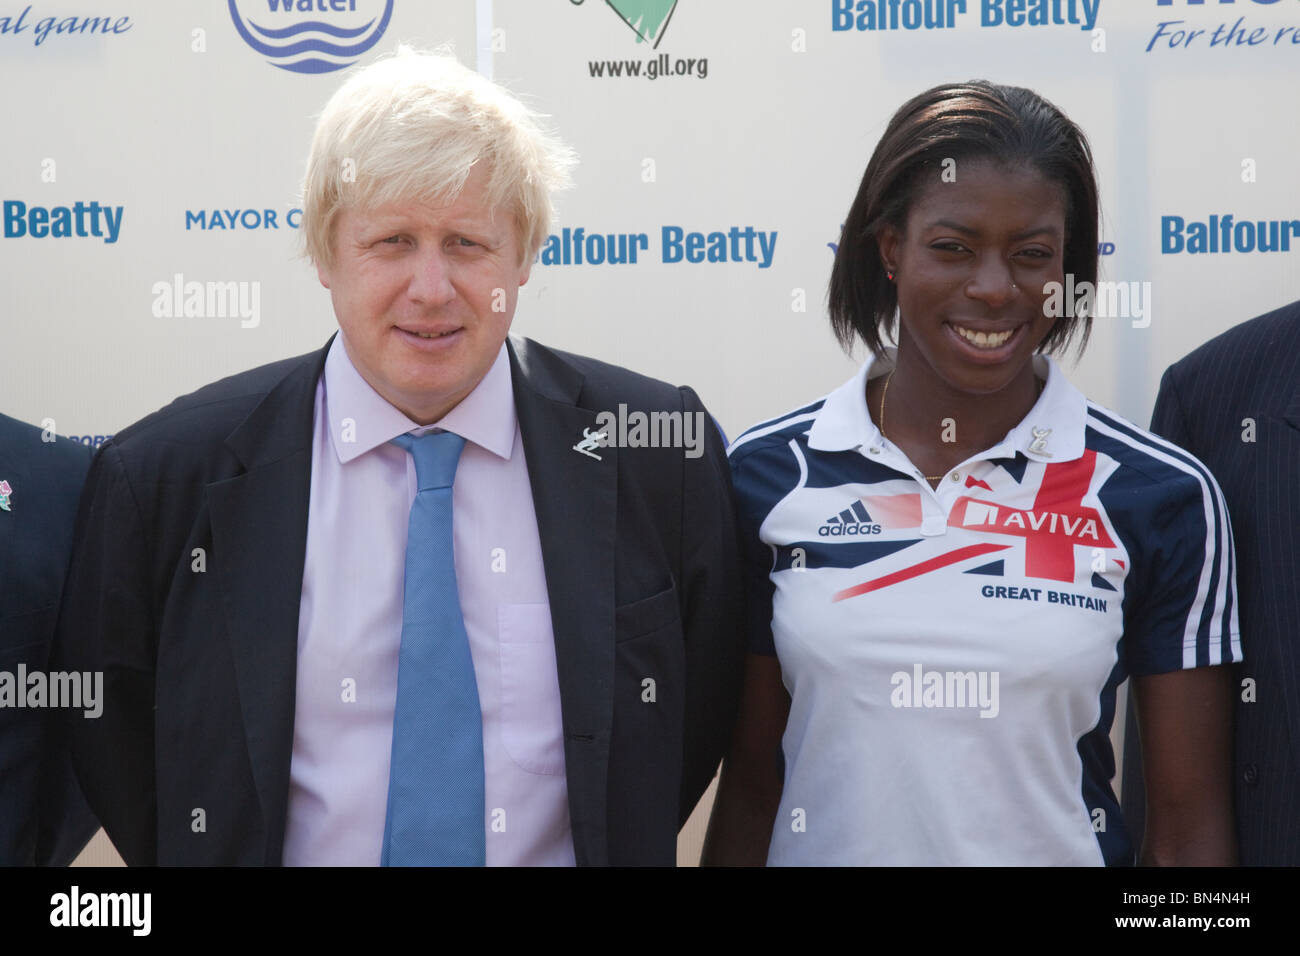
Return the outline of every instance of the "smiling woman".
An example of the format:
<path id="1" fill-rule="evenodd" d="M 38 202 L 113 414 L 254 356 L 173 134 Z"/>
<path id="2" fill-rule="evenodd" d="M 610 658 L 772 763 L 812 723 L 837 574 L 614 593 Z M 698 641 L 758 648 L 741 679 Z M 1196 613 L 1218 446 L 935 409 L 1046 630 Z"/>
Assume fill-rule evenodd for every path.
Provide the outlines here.
<path id="1" fill-rule="evenodd" d="M 1038 383 L 1029 360 L 1055 325 L 1044 308 L 1046 282 L 1061 282 L 1065 213 L 1063 190 L 1032 169 L 1010 168 L 991 160 L 967 160 L 953 167 L 961 182 L 928 184 L 916 197 L 901 229 L 887 222 L 880 229 L 879 252 L 895 287 L 900 319 L 895 373 L 874 381 L 871 405 L 882 416 L 886 387 L 894 382 L 895 417 L 892 441 L 911 456 L 924 472 L 945 473 L 972 453 L 989 446 L 1023 418 L 1038 397 Z M 934 421 L 961 421 L 952 441 L 935 441 Z"/>
<path id="2" fill-rule="evenodd" d="M 1119 687 L 1131 674 L 1137 687 L 1149 801 L 1144 862 L 1233 863 L 1230 778 L 1230 667 L 1240 656 L 1229 520 L 1216 481 L 1196 458 L 1087 400 L 1047 354 L 1087 340 L 1091 316 L 1048 308 L 1051 287 L 1097 280 L 1098 200 L 1087 138 L 1061 111 L 1030 90 L 976 82 L 935 87 L 898 110 L 870 160 L 838 246 L 829 294 L 831 324 L 846 349 L 860 339 L 870 352 L 856 376 L 824 398 L 746 431 L 729 449 L 753 592 L 745 697 L 715 807 L 705 861 L 722 863 L 938 865 L 1117 865 L 1138 859 L 1110 783 L 1115 769 L 1109 738 Z"/>

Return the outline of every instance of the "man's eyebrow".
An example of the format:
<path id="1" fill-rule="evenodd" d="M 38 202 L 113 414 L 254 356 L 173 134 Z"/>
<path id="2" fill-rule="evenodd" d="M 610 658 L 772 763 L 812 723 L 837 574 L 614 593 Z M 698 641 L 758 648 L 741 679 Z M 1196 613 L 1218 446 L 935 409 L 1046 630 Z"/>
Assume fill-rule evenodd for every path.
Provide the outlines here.
<path id="1" fill-rule="evenodd" d="M 490 232 L 498 229 L 501 225 L 490 217 L 480 217 L 471 215 L 465 217 L 448 219 L 445 223 L 448 228 L 472 230 L 478 232 Z"/>
<path id="2" fill-rule="evenodd" d="M 478 232 L 489 232 L 499 227 L 499 221 L 488 215 L 482 215 L 468 212 L 460 216 L 443 218 L 439 224 L 444 228 L 455 230 L 470 230 Z M 384 228 L 396 225 L 423 224 L 424 218 L 419 213 L 400 210 L 390 210 L 382 212 L 371 212 L 367 214 L 369 221 L 364 228 Z"/>

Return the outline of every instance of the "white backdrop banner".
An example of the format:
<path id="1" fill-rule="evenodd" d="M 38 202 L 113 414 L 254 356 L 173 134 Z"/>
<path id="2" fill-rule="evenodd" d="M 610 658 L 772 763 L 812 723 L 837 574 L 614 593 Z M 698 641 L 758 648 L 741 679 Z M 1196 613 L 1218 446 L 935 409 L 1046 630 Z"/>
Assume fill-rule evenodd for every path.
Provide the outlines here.
<path id="1" fill-rule="evenodd" d="M 1295 162 L 1300 143 L 1293 96 L 1300 70 L 1300 0 L 577 0 L 32 0 L 0 0 L 0 72 L 6 104 L 0 167 L 0 262 L 6 291 L 0 355 L 0 410 L 93 443 L 182 394 L 219 377 L 320 346 L 335 326 L 328 296 L 300 252 L 297 194 L 315 115 L 347 73 L 406 42 L 425 48 L 450 43 L 463 61 L 492 76 L 542 111 L 583 160 L 519 304 L 514 331 L 696 388 L 729 434 L 829 392 L 856 364 L 835 346 L 825 314 L 826 287 L 839 230 L 871 152 L 891 113 L 911 95 L 940 82 L 978 78 L 1031 87 L 1062 107 L 1091 137 L 1101 180 L 1103 278 L 1125 288 L 1124 315 L 1097 319 L 1091 347 L 1071 375 L 1089 396 L 1145 424 L 1162 368 L 1217 332 L 1300 297 L 1300 201 Z"/>

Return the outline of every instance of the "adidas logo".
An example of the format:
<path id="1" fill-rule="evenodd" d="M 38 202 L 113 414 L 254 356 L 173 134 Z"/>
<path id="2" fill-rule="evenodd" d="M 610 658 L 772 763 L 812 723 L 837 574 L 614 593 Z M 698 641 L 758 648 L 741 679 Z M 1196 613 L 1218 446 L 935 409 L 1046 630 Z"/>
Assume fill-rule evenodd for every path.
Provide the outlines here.
<path id="1" fill-rule="evenodd" d="M 879 534 L 882 529 L 880 525 L 873 522 L 867 510 L 860 499 L 854 501 L 851 506 L 827 519 L 818 530 L 819 536 L 849 536 Z"/>

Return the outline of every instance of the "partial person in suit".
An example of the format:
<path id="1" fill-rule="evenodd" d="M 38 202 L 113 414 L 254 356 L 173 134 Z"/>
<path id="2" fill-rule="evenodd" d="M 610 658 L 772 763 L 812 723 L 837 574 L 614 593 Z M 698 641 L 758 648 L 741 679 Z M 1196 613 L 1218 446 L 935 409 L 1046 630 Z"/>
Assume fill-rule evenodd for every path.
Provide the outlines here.
<path id="1" fill-rule="evenodd" d="M 77 786 L 67 752 L 52 742 L 53 713 L 50 693 L 48 658 L 71 548 L 77 502 L 92 456 L 88 448 L 0 413 L 0 583 L 0 720 L 0 865 L 68 865 L 99 828 Z M 92 720 L 93 702 L 80 701 L 68 716 L 74 721 Z M 40 698 L 45 707 L 27 706 Z"/>
<path id="2" fill-rule="evenodd" d="M 59 650 L 69 663 L 106 669 L 104 718 L 73 727 L 74 757 L 84 790 L 128 864 L 674 864 L 677 834 L 720 763 L 737 706 L 742 648 L 738 543 L 723 443 L 695 392 L 508 335 L 519 292 L 549 228 L 550 190 L 566 182 L 573 156 L 508 92 L 446 57 L 403 50 L 356 73 L 332 97 L 317 124 L 306 175 L 302 222 L 308 251 L 332 300 L 340 331 L 321 350 L 217 381 L 118 433 L 97 458 L 83 499 Z M 608 421 L 622 407 L 683 425 L 676 447 L 621 447 Z"/>
<path id="3" fill-rule="evenodd" d="M 1238 565 L 1239 611 L 1244 658 L 1238 669 L 1234 759 L 1235 811 L 1240 864 L 1300 866 L 1300 539 L 1300 301 L 1240 324 L 1209 341 L 1167 369 L 1160 384 L 1151 430 L 1187 449 L 1209 467 L 1220 484 L 1229 509 Z M 1146 808 L 1139 737 L 1130 706 L 1127 725 L 1123 786 L 1125 812 L 1140 833 Z"/>

